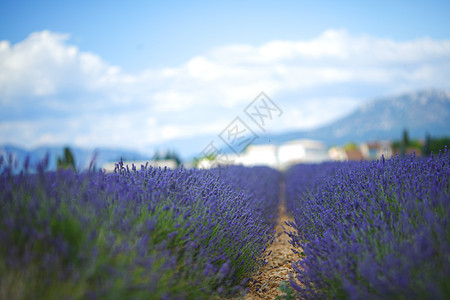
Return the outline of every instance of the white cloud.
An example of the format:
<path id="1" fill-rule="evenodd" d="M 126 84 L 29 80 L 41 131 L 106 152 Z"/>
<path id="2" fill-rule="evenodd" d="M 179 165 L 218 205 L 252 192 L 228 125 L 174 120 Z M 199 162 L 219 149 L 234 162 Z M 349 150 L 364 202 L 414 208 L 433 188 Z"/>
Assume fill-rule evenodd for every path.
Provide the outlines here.
<path id="1" fill-rule="evenodd" d="M 89 53 L 81 53 L 76 47 L 65 44 L 70 36 L 63 34 L 58 34 L 46 31 L 31 34 L 28 38 L 17 44 L 12 46 L 4 40 L 0 49 L 0 95 L 2 102 L 15 100 L 24 97 L 35 97 L 52 96 L 64 91 L 72 91 L 76 89 L 91 91 L 99 88 L 107 77 L 111 77 L 118 72 L 116 68 L 107 65 L 96 55 Z"/>
<path id="2" fill-rule="evenodd" d="M 4 112 L 0 114 L 0 119 L 9 110 L 14 112 L 14 119 L 0 121 L 0 142 L 14 142 L 20 144 L 54 143 L 75 141 L 78 145 L 91 146 L 95 144 L 137 147 L 142 149 L 151 144 L 202 133 L 218 133 L 263 90 L 286 112 L 280 121 L 272 126 L 275 131 L 284 127 L 301 128 L 317 126 L 333 119 L 358 105 L 364 88 L 374 87 L 382 94 L 424 87 L 450 88 L 450 40 L 435 40 L 424 38 L 403 42 L 363 35 L 355 36 L 343 30 L 329 30 L 314 39 L 297 41 L 274 40 L 261 45 L 231 45 L 220 47 L 194 57 L 178 67 L 145 70 L 139 73 L 126 73 L 116 66 L 109 65 L 96 54 L 81 51 L 69 43 L 69 35 L 46 31 L 33 33 L 22 42 L 12 45 L 7 41 L 0 41 L 0 104 Z M 336 85 L 356 90 L 343 95 L 335 93 Z M 299 95 L 294 99 L 284 95 Z M 29 120 L 32 113 L 38 114 Z"/>
<path id="3" fill-rule="evenodd" d="M 317 117 L 317 114 L 310 112 L 320 112 L 320 118 L 333 121 L 342 116 L 348 114 L 349 110 L 357 108 L 361 99 L 344 97 L 335 97 L 331 96 L 329 97 L 313 97 L 298 101 L 302 104 L 285 111 L 283 116 L 280 120 L 282 127 L 291 128 L 301 127 L 304 129 L 310 129 L 316 127 L 320 121 Z M 324 109 L 325 106 L 328 109 Z"/>

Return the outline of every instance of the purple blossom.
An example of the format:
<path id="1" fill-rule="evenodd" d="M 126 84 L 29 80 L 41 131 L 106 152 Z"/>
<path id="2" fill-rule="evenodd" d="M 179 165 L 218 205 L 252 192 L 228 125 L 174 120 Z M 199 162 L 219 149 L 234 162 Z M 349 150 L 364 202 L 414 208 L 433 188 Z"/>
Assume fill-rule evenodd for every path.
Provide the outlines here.
<path id="1" fill-rule="evenodd" d="M 0 182 L 0 254 L 8 264 L 1 271 L 0 278 L 16 269 L 25 270 L 32 265 L 39 270 L 40 277 L 48 287 L 60 286 L 59 280 L 67 280 L 66 284 L 85 287 L 84 296 L 104 298 L 127 298 L 134 292 L 158 298 L 182 299 L 187 298 L 205 299 L 218 294 L 228 295 L 239 290 L 242 286 L 263 263 L 263 252 L 273 238 L 273 229 L 281 175 L 277 171 L 262 167 L 253 168 L 233 167 L 209 170 L 175 170 L 148 167 L 126 169 L 121 160 L 116 166 L 115 172 L 111 174 L 89 171 L 80 173 L 72 170 L 45 171 L 49 161 L 43 161 L 37 167 L 37 173 L 28 172 L 14 175 L 12 169 L 3 167 Z M 46 298 L 46 289 L 41 289 L 39 293 L 29 297 Z"/>
<path id="2" fill-rule="evenodd" d="M 290 232 L 291 242 L 294 246 L 301 246 L 306 256 L 299 264 L 302 268 L 294 268 L 296 278 L 305 285 L 301 288 L 291 281 L 291 285 L 298 293 L 299 297 L 307 299 L 393 299 L 447 299 L 450 293 L 447 287 L 450 280 L 448 269 L 450 248 L 448 219 L 450 215 L 450 153 L 446 150 L 439 155 L 428 159 L 394 157 L 389 160 L 355 163 L 329 163 L 318 165 L 297 165 L 285 173 L 287 201 L 295 220 L 294 224 L 290 224 L 296 232 Z"/>

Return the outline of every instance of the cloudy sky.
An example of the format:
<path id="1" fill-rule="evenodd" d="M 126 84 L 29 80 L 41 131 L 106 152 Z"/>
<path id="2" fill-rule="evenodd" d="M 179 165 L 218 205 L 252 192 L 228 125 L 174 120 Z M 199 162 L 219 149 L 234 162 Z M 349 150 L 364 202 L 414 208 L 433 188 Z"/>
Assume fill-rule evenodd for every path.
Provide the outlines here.
<path id="1" fill-rule="evenodd" d="M 222 1 L 126 1 L 119 5 L 109 1 L 79 1 L 0 1 L 0 144 L 11 144 L 28 148 L 44 145 L 70 145 L 88 148 L 101 147 L 118 147 L 147 152 L 180 139 L 196 142 L 198 136 L 218 137 L 236 117 L 257 133 L 313 128 L 333 121 L 373 98 L 426 88 L 450 89 L 450 1 Z M 245 110 L 262 90 L 280 110 L 262 129 L 251 122 Z M 198 141 L 199 152 L 206 146 Z"/>

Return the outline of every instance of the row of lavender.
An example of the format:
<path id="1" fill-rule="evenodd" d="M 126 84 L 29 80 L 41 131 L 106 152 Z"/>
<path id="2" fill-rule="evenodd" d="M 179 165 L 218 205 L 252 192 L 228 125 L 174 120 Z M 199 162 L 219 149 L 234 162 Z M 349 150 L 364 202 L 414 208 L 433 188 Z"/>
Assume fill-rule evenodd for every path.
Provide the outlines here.
<path id="1" fill-rule="evenodd" d="M 280 174 L 269 168 L 251 168 L 233 167 L 213 170 L 159 169 L 143 166 L 139 169 L 124 168 L 122 162 L 117 165 L 115 173 L 109 174 L 91 171 L 79 173 L 68 170 L 45 172 L 45 160 L 37 168 L 37 172 L 24 172 L 14 175 L 9 164 L 0 158 L 0 223 L 0 299 L 62 299 L 69 296 L 73 299 L 185 299 L 202 299 L 217 295 L 228 295 L 240 290 L 264 261 L 264 250 L 273 238 L 272 214 L 277 204 Z"/>
<path id="2" fill-rule="evenodd" d="M 294 266 L 295 275 L 291 280 L 291 286 L 301 299 L 450 299 L 450 152 L 446 150 L 437 156 L 426 159 L 418 159 L 413 156 L 361 163 L 333 163 L 305 166 L 299 165 L 289 170 L 286 175 L 286 196 L 295 221 L 289 225 L 298 233 L 290 232 L 291 241 L 295 247 L 302 247 L 301 258 Z"/>

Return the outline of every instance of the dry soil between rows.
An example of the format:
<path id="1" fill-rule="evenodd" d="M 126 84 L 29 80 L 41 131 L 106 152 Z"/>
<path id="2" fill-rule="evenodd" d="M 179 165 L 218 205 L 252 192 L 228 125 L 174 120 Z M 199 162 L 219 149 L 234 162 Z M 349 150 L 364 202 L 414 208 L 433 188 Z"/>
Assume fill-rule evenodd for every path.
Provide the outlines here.
<path id="1" fill-rule="evenodd" d="M 246 300 L 267 299 L 274 299 L 284 294 L 279 288 L 281 283 L 289 280 L 289 273 L 293 273 L 291 262 L 296 261 L 300 258 L 291 250 L 292 246 L 289 242 L 290 238 L 284 231 L 291 231 L 285 224 L 286 221 L 293 221 L 292 217 L 287 214 L 284 189 L 284 183 L 282 183 L 280 188 L 279 211 L 279 215 L 276 227 L 276 236 L 274 241 L 272 244 L 266 251 L 272 254 L 267 258 L 268 262 L 260 271 L 263 272 L 258 276 L 254 278 L 258 281 L 249 285 L 249 291 L 242 299 Z M 298 247 L 296 250 L 299 251 Z"/>

